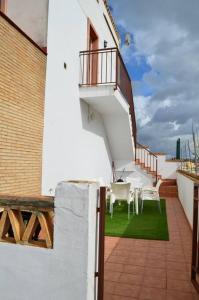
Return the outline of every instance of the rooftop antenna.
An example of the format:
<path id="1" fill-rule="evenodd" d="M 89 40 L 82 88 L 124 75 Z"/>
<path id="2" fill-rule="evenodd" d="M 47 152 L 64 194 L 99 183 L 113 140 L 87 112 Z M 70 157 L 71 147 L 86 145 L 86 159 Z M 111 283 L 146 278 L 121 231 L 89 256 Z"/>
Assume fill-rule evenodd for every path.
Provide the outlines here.
<path id="1" fill-rule="evenodd" d="M 128 48 L 130 46 L 132 41 L 131 40 L 131 34 L 130 33 L 126 33 L 125 38 L 125 44 Z"/>

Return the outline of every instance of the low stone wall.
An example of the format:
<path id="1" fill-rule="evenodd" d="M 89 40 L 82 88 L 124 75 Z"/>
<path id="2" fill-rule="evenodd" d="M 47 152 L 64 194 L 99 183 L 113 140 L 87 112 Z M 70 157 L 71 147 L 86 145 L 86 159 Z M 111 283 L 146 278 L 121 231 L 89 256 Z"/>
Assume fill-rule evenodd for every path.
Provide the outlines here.
<path id="1" fill-rule="evenodd" d="M 179 199 L 181 203 L 184 210 L 186 216 L 191 228 L 193 227 L 193 208 L 194 190 L 194 185 L 195 183 L 199 184 L 199 179 L 195 178 L 196 177 L 191 175 L 191 174 L 184 171 L 177 171 L 177 182 Z"/>
<path id="2" fill-rule="evenodd" d="M 37 299 L 42 300 L 52 299 L 63 300 L 93 300 L 95 292 L 96 252 L 96 220 L 97 194 L 98 185 L 94 183 L 73 183 L 61 182 L 56 189 L 56 194 L 54 202 L 54 229 L 53 246 L 48 249 L 39 247 L 37 245 L 31 246 L 30 244 L 27 246 L 19 243 L 0 242 L 0 281 L 1 299 L 12 300 L 33 300 Z M 8 203 L 1 200 L 1 204 L 5 207 Z M 37 205 L 33 203 L 34 208 Z M 2 225 L 0 221 L 0 230 Z"/>

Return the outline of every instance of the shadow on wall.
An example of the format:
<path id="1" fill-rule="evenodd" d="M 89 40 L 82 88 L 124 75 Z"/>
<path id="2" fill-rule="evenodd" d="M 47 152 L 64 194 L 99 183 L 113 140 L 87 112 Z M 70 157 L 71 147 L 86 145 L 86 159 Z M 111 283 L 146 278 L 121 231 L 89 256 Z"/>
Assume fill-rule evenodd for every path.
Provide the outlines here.
<path id="1" fill-rule="evenodd" d="M 96 111 L 88 104 L 82 100 L 80 100 L 80 107 L 81 113 L 82 127 L 83 129 L 98 136 L 102 138 L 107 152 L 109 159 L 111 165 L 112 163 L 112 157 L 110 147 L 107 136 L 107 134 L 103 119 L 101 115 Z"/>

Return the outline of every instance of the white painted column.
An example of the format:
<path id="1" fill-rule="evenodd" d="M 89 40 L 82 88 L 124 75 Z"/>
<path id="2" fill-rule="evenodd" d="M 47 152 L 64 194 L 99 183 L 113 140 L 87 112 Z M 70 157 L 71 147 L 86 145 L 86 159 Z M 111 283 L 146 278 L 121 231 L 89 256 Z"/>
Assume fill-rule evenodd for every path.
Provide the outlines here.
<path id="1" fill-rule="evenodd" d="M 56 243 L 55 247 L 63 253 L 63 264 L 67 265 L 70 272 L 65 273 L 67 286 L 65 287 L 66 295 L 65 299 L 88 300 L 94 299 L 95 285 L 95 263 L 96 259 L 95 254 L 96 232 L 96 219 L 97 193 L 98 185 L 94 183 L 83 182 L 77 183 L 61 182 L 57 187 L 55 201 L 55 217 L 56 215 L 55 224 L 55 231 Z"/>

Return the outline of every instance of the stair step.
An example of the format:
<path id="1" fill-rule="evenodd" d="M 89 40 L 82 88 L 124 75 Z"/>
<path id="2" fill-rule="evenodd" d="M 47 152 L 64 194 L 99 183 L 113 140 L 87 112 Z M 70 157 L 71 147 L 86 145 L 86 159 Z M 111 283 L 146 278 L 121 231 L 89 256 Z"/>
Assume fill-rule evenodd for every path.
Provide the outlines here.
<path id="1" fill-rule="evenodd" d="M 143 167 L 144 170 L 149 171 L 150 169 L 150 167 Z"/>
<path id="2" fill-rule="evenodd" d="M 160 190 L 163 191 L 169 191 L 167 190 L 172 191 L 177 191 L 177 186 L 162 186 L 162 185 L 161 183 Z"/>
<path id="3" fill-rule="evenodd" d="M 178 198 L 178 194 L 176 193 L 160 193 L 160 197 L 167 197 L 174 198 Z"/>
<path id="4" fill-rule="evenodd" d="M 162 191 L 159 195 L 161 196 L 159 197 L 174 197 L 178 198 L 178 193 L 172 193 L 166 192 L 168 193 L 162 193 Z"/>
<path id="5" fill-rule="evenodd" d="M 161 187 L 164 186 L 177 186 L 177 184 L 176 179 L 164 179 L 161 185 Z"/>
<path id="6" fill-rule="evenodd" d="M 170 185 L 163 185 L 163 187 L 161 183 L 160 190 L 160 197 L 178 197 L 178 193 L 177 184 L 176 186 L 174 185 L 168 186 Z"/>
<path id="7" fill-rule="evenodd" d="M 135 161 L 135 165 L 141 166 L 140 167 L 142 170 L 147 172 L 147 173 L 155 178 L 156 178 L 156 171 L 151 170 L 151 167 L 147 166 L 144 162 L 141 162 L 141 159 L 136 159 Z M 157 175 L 157 178 L 158 180 L 163 178 L 162 177 L 161 175 Z"/>
<path id="8" fill-rule="evenodd" d="M 148 171 L 148 173 L 152 175 L 156 175 L 156 172 L 154 171 Z"/>
<path id="9" fill-rule="evenodd" d="M 135 164 L 138 165 L 140 164 L 140 159 L 136 159 Z"/>

